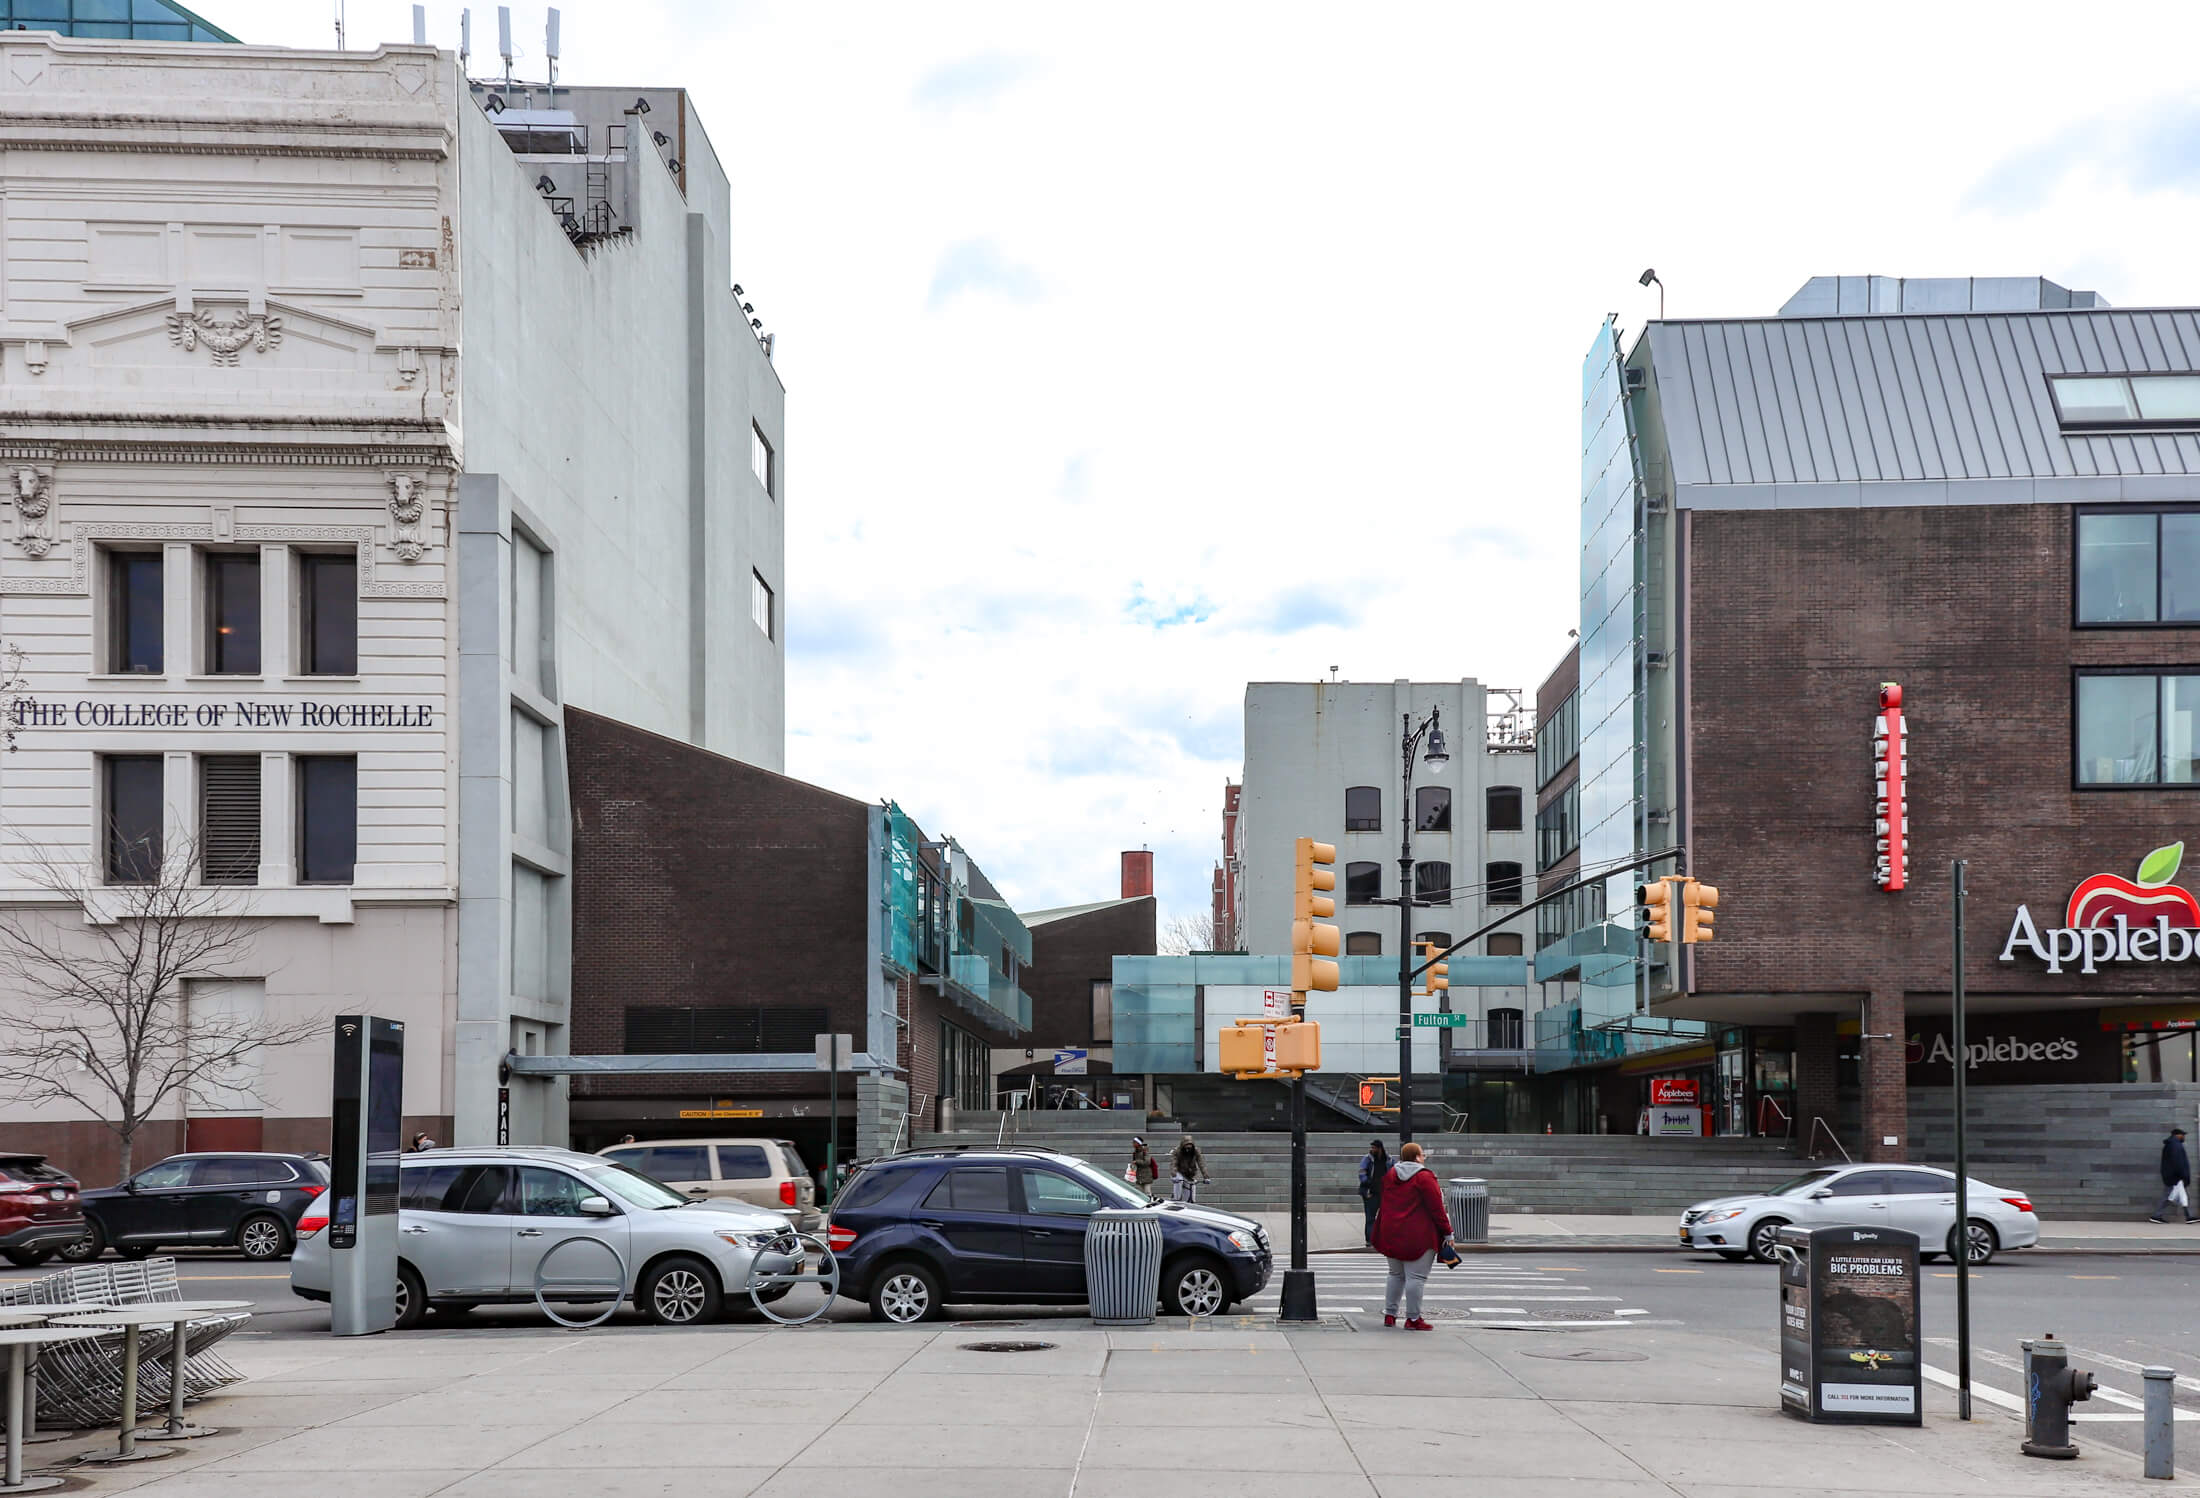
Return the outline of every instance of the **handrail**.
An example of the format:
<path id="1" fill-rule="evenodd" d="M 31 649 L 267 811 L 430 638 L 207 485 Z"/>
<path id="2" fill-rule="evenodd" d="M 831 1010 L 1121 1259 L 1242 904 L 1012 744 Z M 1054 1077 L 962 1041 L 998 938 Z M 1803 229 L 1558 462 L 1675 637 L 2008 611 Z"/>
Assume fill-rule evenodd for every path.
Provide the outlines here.
<path id="1" fill-rule="evenodd" d="M 886 1153 L 890 1154 L 899 1153 L 904 1140 L 909 1137 L 909 1125 L 914 1118 L 921 1115 L 932 1099 L 932 1094 L 917 1094 L 914 1100 L 914 1106 L 903 1112 L 897 1124 L 897 1131 L 892 1145 Z"/>
<path id="2" fill-rule="evenodd" d="M 1760 1096 L 1757 1123 L 1759 1136 L 1766 1136 L 1770 1132 L 1764 1128 L 1765 1111 L 1769 1108 L 1775 1117 L 1785 1126 L 1783 1137 L 1792 1138 L 1794 1131 L 1794 1119 L 1780 1106 L 1775 1098 L 1768 1095 Z"/>
<path id="3" fill-rule="evenodd" d="M 1817 1158 L 1815 1147 L 1818 1133 L 1823 1132 L 1827 1138 L 1841 1154 L 1845 1163 L 1854 1164 L 1853 1159 L 1821 1115 L 1814 1115 L 1812 1129 L 1806 1143 L 1805 1155 L 1809 1158 Z"/>

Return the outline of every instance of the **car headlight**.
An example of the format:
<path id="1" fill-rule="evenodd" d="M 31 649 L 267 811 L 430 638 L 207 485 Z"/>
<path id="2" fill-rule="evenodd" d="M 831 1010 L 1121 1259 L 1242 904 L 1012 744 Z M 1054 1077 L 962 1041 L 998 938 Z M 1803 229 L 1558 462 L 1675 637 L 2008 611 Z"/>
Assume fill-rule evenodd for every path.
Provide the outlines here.
<path id="1" fill-rule="evenodd" d="M 758 1251 L 769 1249 L 779 1237 L 779 1230 L 771 1229 L 755 1230 L 727 1230 L 718 1232 L 717 1237 L 732 1245 Z"/>
<path id="2" fill-rule="evenodd" d="M 1744 1209 L 1727 1209 L 1705 1213 L 1697 1219 L 1698 1225 L 1726 1221 L 1744 1215 Z"/>
<path id="3" fill-rule="evenodd" d="M 1233 1230 L 1227 1234 L 1228 1241 L 1243 1253 L 1254 1254 L 1258 1252 L 1258 1247 L 1253 1237 L 1247 1233 Z"/>

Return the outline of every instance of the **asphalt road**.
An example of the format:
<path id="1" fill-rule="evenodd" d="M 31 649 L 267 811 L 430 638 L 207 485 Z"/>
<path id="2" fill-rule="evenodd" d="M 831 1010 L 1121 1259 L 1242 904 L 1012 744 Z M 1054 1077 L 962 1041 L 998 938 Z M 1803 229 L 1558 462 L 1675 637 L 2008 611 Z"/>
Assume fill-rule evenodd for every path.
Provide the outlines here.
<path id="1" fill-rule="evenodd" d="M 2200 1342 L 2191 1335 L 2200 1301 L 2200 1256 L 2010 1253 L 1972 1274 L 1973 1384 L 1977 1400 L 2015 1408 L 2021 1340 L 2056 1334 L 2073 1348 L 2073 1363 L 2097 1373 L 2103 1392 L 2082 1409 L 2078 1439 L 2138 1451 L 2141 1366 L 2162 1364 L 2178 1370 L 2179 1434 L 2184 1444 L 2200 1443 Z M 1776 1348 L 1776 1269 L 1678 1253 L 1535 1251 L 1470 1255 L 1459 1270 L 1438 1270 L 1430 1281 L 1428 1308 L 1432 1318 L 1485 1324 L 1521 1316 L 1553 1331 L 1564 1320 L 1593 1336 L 1624 1335 L 1630 1322 L 1731 1338 L 1738 1348 Z M 256 1264 L 231 1256 L 189 1251 L 177 1255 L 185 1295 L 248 1300 L 269 1331 L 313 1333 L 328 1327 L 328 1308 L 290 1295 L 286 1266 Z M 1372 1254 L 1319 1255 L 1313 1260 L 1321 1311 L 1380 1333 L 1385 1262 Z M 1955 1270 L 1943 1264 L 1925 1266 L 1922 1316 L 1928 1367 L 1950 1381 L 1957 1371 Z M 956 1319 L 980 1323 L 1081 1318 L 1082 1308 L 956 1308 Z M 458 1324 L 515 1329 L 547 1324 L 532 1306 L 478 1308 Z M 829 1313 L 835 1321 L 864 1321 L 867 1308 L 843 1299 Z M 1274 1315 L 1278 1288 L 1273 1285 L 1242 1313 Z M 0 1282 L 35 1277 L 40 1271 L 10 1270 Z M 632 1310 L 620 1311 L 616 1324 L 643 1324 Z"/>

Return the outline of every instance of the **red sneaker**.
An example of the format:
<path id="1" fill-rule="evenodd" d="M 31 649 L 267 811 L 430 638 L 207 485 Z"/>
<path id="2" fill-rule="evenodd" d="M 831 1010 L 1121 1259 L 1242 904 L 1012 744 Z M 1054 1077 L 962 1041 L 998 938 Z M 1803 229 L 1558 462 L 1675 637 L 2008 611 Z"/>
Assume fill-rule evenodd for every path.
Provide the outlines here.
<path id="1" fill-rule="evenodd" d="M 1395 1315 L 1387 1313 L 1384 1317 L 1384 1325 L 1387 1327 L 1395 1327 L 1397 1323 Z"/>
<path id="2" fill-rule="evenodd" d="M 1433 1331 L 1433 1326 L 1426 1320 L 1419 1317 L 1409 1318 L 1405 1323 L 1406 1329 L 1420 1331 Z"/>

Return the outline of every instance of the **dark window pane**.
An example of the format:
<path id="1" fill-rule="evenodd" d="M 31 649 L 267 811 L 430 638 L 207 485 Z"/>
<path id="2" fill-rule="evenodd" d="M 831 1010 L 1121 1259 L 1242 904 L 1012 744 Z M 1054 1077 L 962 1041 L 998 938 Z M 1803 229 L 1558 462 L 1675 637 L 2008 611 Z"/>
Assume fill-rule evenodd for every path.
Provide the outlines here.
<path id="1" fill-rule="evenodd" d="M 407 1210 L 443 1211 L 446 1197 L 466 1167 L 459 1165 L 436 1165 L 424 1167 L 407 1167 L 401 1170 L 400 1208 Z"/>
<path id="2" fill-rule="evenodd" d="M 1345 795 L 1345 827 L 1347 831 L 1381 830 L 1381 793 L 1377 787 L 1360 786 L 1347 788 Z"/>
<path id="3" fill-rule="evenodd" d="M 1523 801 L 1520 787 L 1491 787 L 1486 790 L 1486 829 L 1493 831 L 1522 831 Z"/>
<path id="4" fill-rule="evenodd" d="M 1416 790 L 1416 829 L 1423 832 L 1448 832 L 1451 827 L 1451 790 L 1446 787 L 1423 787 Z"/>
<path id="5" fill-rule="evenodd" d="M 2161 679 L 2164 740 L 2161 757 L 2164 782 L 2178 784 L 2200 783 L 2200 675 L 2169 675 Z"/>
<path id="6" fill-rule="evenodd" d="M 2148 622 L 2157 618 L 2157 516 L 2152 513 L 2082 513 L 2077 520 L 2078 574 L 2078 616 L 2081 623 Z"/>
<path id="7" fill-rule="evenodd" d="M 1026 1211 L 1035 1214 L 1088 1217 L 1102 1206 L 1099 1198 L 1087 1187 L 1067 1177 L 1047 1171 L 1028 1169 L 1022 1171 Z"/>
<path id="8" fill-rule="evenodd" d="M 1485 949 L 1487 956 L 1524 956 L 1524 938 L 1520 933 L 1514 932 L 1494 933 L 1487 938 Z"/>
<path id="9" fill-rule="evenodd" d="M 351 756 L 300 757 L 296 763 L 299 803 L 299 879 L 305 883 L 350 883 L 354 875 L 357 835 L 356 760 Z"/>
<path id="10" fill-rule="evenodd" d="M 716 1146 L 720 1176 L 729 1180 L 769 1179 L 774 1173 L 763 1147 L 754 1145 L 738 1146 Z"/>
<path id="11" fill-rule="evenodd" d="M 574 1218 L 582 1216 L 579 1205 L 584 1198 L 598 1193 L 578 1178 L 559 1171 L 542 1167 L 522 1166 L 519 1170 L 519 1212 L 526 1216 Z"/>
<path id="12" fill-rule="evenodd" d="M 620 1162 L 641 1173 L 663 1183 L 708 1181 L 711 1177 L 707 1145 L 663 1146 L 631 1153 Z"/>
<path id="13" fill-rule="evenodd" d="M 150 883 L 158 877 L 163 851 L 163 762 L 159 756 L 114 756 L 106 760 L 107 880 L 112 883 Z"/>
<path id="14" fill-rule="evenodd" d="M 201 880 L 208 884 L 256 884 L 261 854 L 261 761 L 258 755 L 204 756 L 200 761 L 200 800 Z"/>
<path id="15" fill-rule="evenodd" d="M 1381 898 L 1381 877 L 1380 864 L 1373 862 L 1353 862 L 1346 866 L 1346 904 L 1374 903 Z"/>
<path id="16" fill-rule="evenodd" d="M 110 610 L 109 671 L 120 673 L 160 674 L 164 668 L 163 637 L 163 559 L 158 553 L 112 553 L 109 566 Z"/>
<path id="17" fill-rule="evenodd" d="M 357 639 L 358 601 L 355 557 L 348 556 L 305 555 L 301 557 L 301 627 L 304 674 L 352 675 L 357 673 Z"/>
<path id="18" fill-rule="evenodd" d="M 506 1199 L 511 1168 L 503 1166 L 478 1167 L 479 1173 L 469 1182 L 462 1182 L 446 1201 L 446 1210 L 470 1213 L 500 1213 L 510 1209 Z"/>
<path id="19" fill-rule="evenodd" d="M 1004 1213 L 1010 1211 L 1006 1167 L 953 1167 L 946 1182 L 952 1187 L 952 1206 L 956 1211 Z"/>
<path id="20" fill-rule="evenodd" d="M 1448 862 L 1430 861 L 1417 864 L 1415 871 L 1415 895 L 1416 899 L 1448 902 L 1451 897 L 1451 867 Z"/>
<path id="21" fill-rule="evenodd" d="M 834 1212 L 838 1214 L 874 1205 L 884 1200 L 907 1176 L 905 1172 L 869 1170 L 858 1175 L 852 1183 L 846 1185 L 834 1205 Z"/>
<path id="22" fill-rule="evenodd" d="M 257 674 L 261 668 L 260 560 L 257 555 L 217 553 L 207 556 L 210 636 L 208 656 L 209 670 L 215 674 Z"/>
<path id="23" fill-rule="evenodd" d="M 1380 956 L 1382 952 L 1382 936 L 1377 932 L 1353 932 L 1346 935 L 1344 941 L 1344 956 Z"/>
<path id="24" fill-rule="evenodd" d="M 1447 931 L 1424 931 L 1417 933 L 1416 941 L 1431 943 L 1440 951 L 1449 949 L 1452 943 L 1452 935 Z"/>
<path id="25" fill-rule="evenodd" d="M 1524 1049 L 1524 1021 L 1523 1010 L 1509 1008 L 1499 1008 L 1488 1011 L 1485 1044 L 1492 1049 Z"/>
<path id="26" fill-rule="evenodd" d="M 1886 1173 L 1881 1171 L 1858 1171 L 1842 1177 L 1830 1184 L 1831 1194 L 1836 1197 L 1880 1196 L 1885 1194 Z"/>
<path id="27" fill-rule="evenodd" d="M 2077 682 L 2077 720 L 2078 783 L 2083 784 L 2145 784 L 2158 782 L 2157 678 L 2151 675 L 2082 675 Z"/>
<path id="28" fill-rule="evenodd" d="M 1523 903 L 1522 866 L 1516 862 L 1493 862 L 1485 866 L 1485 903 L 1489 905 L 1510 905 Z"/>
<path id="29" fill-rule="evenodd" d="M 1914 1170 L 1894 1170 L 1886 1172 L 1886 1188 L 1889 1193 L 1898 1195 L 1953 1194 L 1954 1182 L 1952 1176 L 1945 1177 L 1929 1172 Z"/>
<path id="30" fill-rule="evenodd" d="M 2067 423 L 2130 421 L 2136 415 L 2127 381 L 2120 377 L 2092 377 L 2088 378 L 2057 378 L 2052 381 L 2062 420 Z"/>

